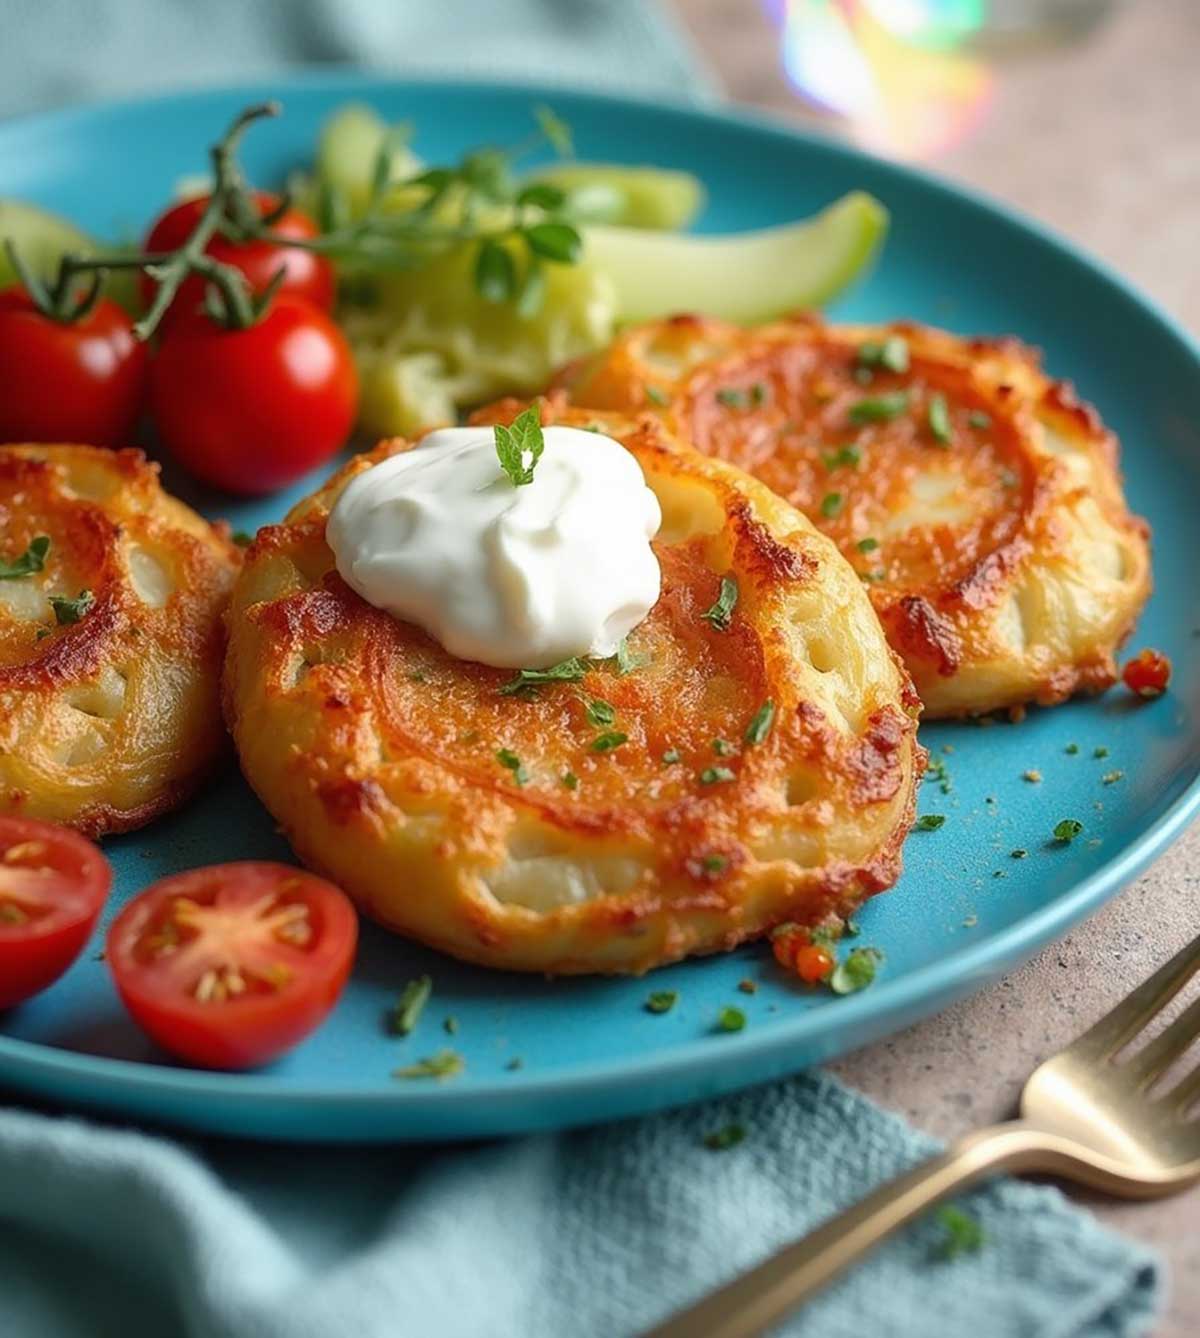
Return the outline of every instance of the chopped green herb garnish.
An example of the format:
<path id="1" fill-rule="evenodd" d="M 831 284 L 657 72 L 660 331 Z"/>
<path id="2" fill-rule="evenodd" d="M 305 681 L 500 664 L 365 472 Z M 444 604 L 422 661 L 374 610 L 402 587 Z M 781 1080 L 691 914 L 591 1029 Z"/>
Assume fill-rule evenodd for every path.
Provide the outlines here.
<path id="1" fill-rule="evenodd" d="M 909 406 L 909 395 L 907 391 L 895 391 L 861 400 L 850 407 L 849 414 L 851 422 L 860 424 L 865 423 L 889 421 L 906 412 Z"/>
<path id="2" fill-rule="evenodd" d="M 919 817 L 915 824 L 915 829 L 919 831 L 929 831 L 936 830 L 942 827 L 946 820 L 945 815 L 939 814 L 926 814 Z"/>
<path id="3" fill-rule="evenodd" d="M 879 546 L 879 541 L 875 538 L 868 536 L 858 541 L 856 545 L 858 551 L 865 554 L 875 551 Z"/>
<path id="4" fill-rule="evenodd" d="M 751 720 L 745 732 L 744 738 L 746 743 L 753 746 L 762 744 L 766 739 L 771 731 L 775 714 L 775 706 L 773 700 L 767 699 L 757 710 Z"/>
<path id="5" fill-rule="evenodd" d="M 723 632 L 728 631 L 731 625 L 733 611 L 738 601 L 739 591 L 736 578 L 727 574 L 721 580 L 718 598 L 711 607 L 701 615 L 702 619 L 709 622 L 714 629 Z"/>
<path id="6" fill-rule="evenodd" d="M 669 399 L 666 393 L 657 386 L 647 385 L 645 389 L 646 398 L 655 405 L 662 407 L 668 405 Z"/>
<path id="7" fill-rule="evenodd" d="M 1083 825 L 1079 820 L 1067 818 L 1058 822 L 1053 829 L 1053 834 L 1056 841 L 1064 844 L 1073 841 L 1083 830 Z"/>
<path id="8" fill-rule="evenodd" d="M 493 428 L 496 451 L 501 467 L 515 486 L 527 485 L 533 481 L 534 471 L 544 449 L 544 438 L 537 405 L 532 405 L 516 417 L 509 428 L 497 423 Z"/>
<path id="9" fill-rule="evenodd" d="M 985 430 L 991 427 L 992 421 L 991 416 L 982 411 L 974 410 L 968 414 L 967 420 L 970 427 L 980 430 Z"/>
<path id="10" fill-rule="evenodd" d="M 611 751 L 627 743 L 628 737 L 626 733 L 618 731 L 607 731 L 600 734 L 592 741 L 591 750 L 600 753 Z"/>
<path id="11" fill-rule="evenodd" d="M 831 470 L 840 467 L 846 467 L 857 468 L 861 461 L 862 455 L 861 449 L 855 445 L 846 445 L 833 452 L 823 452 L 822 458 L 826 468 Z"/>
<path id="12" fill-rule="evenodd" d="M 706 1134 L 703 1141 L 706 1148 L 715 1151 L 727 1150 L 742 1142 L 746 1136 L 746 1130 L 743 1124 L 732 1122 L 712 1132 Z"/>
<path id="13" fill-rule="evenodd" d="M 518 755 L 508 748 L 501 748 L 496 751 L 495 756 L 500 765 L 511 772 L 515 783 L 519 786 L 525 785 L 529 778 L 527 773 Z"/>
<path id="14" fill-rule="evenodd" d="M 935 1219 L 944 1232 L 944 1237 L 934 1252 L 937 1260 L 948 1261 L 967 1253 L 974 1253 L 980 1250 L 986 1238 L 982 1227 L 975 1218 L 953 1205 L 947 1205 L 938 1209 Z"/>
<path id="15" fill-rule="evenodd" d="M 432 981 L 428 975 L 424 975 L 407 983 L 391 1014 L 390 1029 L 396 1035 L 407 1036 L 414 1030 L 432 993 Z"/>
<path id="16" fill-rule="evenodd" d="M 520 1056 L 515 1056 L 506 1063 L 505 1067 L 507 1071 L 516 1071 L 523 1068 L 523 1060 Z"/>
<path id="17" fill-rule="evenodd" d="M 622 638 L 618 644 L 615 656 L 619 676 L 624 676 L 649 663 L 651 659 L 650 652 L 634 652 L 628 647 L 628 638 Z"/>
<path id="18" fill-rule="evenodd" d="M 39 641 L 51 635 L 51 629 L 47 627 L 39 627 L 35 634 L 35 641 Z"/>
<path id="19" fill-rule="evenodd" d="M 91 590 L 83 589 L 74 600 L 63 596 L 50 596 L 49 601 L 57 622 L 61 626 L 75 624 L 85 617 L 95 604 L 95 598 Z"/>
<path id="20" fill-rule="evenodd" d="M 594 699 L 586 704 L 586 716 L 589 723 L 597 728 L 601 728 L 613 724 L 616 716 L 615 708 L 609 702 L 599 699 Z"/>
<path id="21" fill-rule="evenodd" d="M 753 407 L 760 407 L 766 402 L 768 395 L 768 388 L 766 384 L 762 382 L 755 382 L 750 388 L 749 394 L 751 403 Z"/>
<path id="22" fill-rule="evenodd" d="M 719 403 L 726 407 L 737 408 L 745 408 L 747 401 L 747 395 L 743 390 L 731 388 L 724 388 L 717 391 L 715 397 Z"/>
<path id="23" fill-rule="evenodd" d="M 452 1035 L 457 1034 L 459 1030 L 459 1023 L 457 1017 L 453 1015 L 448 1015 L 443 1022 L 443 1027 L 446 1033 Z"/>
<path id="24" fill-rule="evenodd" d="M 578 777 L 573 771 L 566 771 L 562 777 L 562 783 L 565 788 L 574 791 L 578 789 L 580 782 Z"/>
<path id="25" fill-rule="evenodd" d="M 1076 755 L 1080 751 L 1078 743 L 1073 742 L 1066 744 L 1064 751 L 1069 755 Z"/>
<path id="26" fill-rule="evenodd" d="M 236 546 L 243 547 L 247 547 L 254 541 L 254 535 L 246 531 L 239 530 L 232 532 L 231 539 Z"/>
<path id="27" fill-rule="evenodd" d="M 861 365 L 869 367 L 881 367 L 886 370 L 901 374 L 907 371 L 910 365 L 909 349 L 906 340 L 900 336 L 889 336 L 882 342 L 870 341 L 860 346 L 857 353 L 858 360 Z"/>
<path id="28" fill-rule="evenodd" d="M 663 1014 L 670 1011 L 678 1001 L 679 996 L 677 991 L 671 990 L 661 990 L 650 993 L 644 1005 L 646 1011 L 655 1014 Z"/>
<path id="29" fill-rule="evenodd" d="M 927 411 L 927 420 L 930 431 L 937 443 L 948 446 L 952 440 L 952 430 L 948 406 L 945 396 L 939 393 L 935 393 L 930 396 Z"/>
<path id="30" fill-rule="evenodd" d="M 1099 746 L 1093 749 L 1093 757 L 1097 759 L 1102 759 L 1109 756 L 1110 750 L 1107 746 Z"/>
<path id="31" fill-rule="evenodd" d="M 681 755 L 679 750 L 674 747 L 663 752 L 661 760 L 663 765 L 669 766 L 679 763 L 681 759 Z"/>
<path id="32" fill-rule="evenodd" d="M 1110 785 L 1118 782 L 1123 779 L 1125 773 L 1121 770 L 1113 770 L 1104 774 L 1101 779 L 1104 785 Z"/>
<path id="33" fill-rule="evenodd" d="M 830 988 L 835 994 L 844 995 L 860 991 L 870 985 L 876 977 L 877 969 L 884 956 L 879 949 L 869 947 L 854 948 L 842 963 L 838 965 L 830 976 L 828 982 Z"/>
<path id="34" fill-rule="evenodd" d="M 43 570 L 46 557 L 50 549 L 51 542 L 49 536 L 41 535 L 34 538 L 23 553 L 11 562 L 0 559 L 0 579 L 16 579 L 25 577 Z"/>
<path id="35" fill-rule="evenodd" d="M 719 756 L 728 756 L 734 754 L 736 750 L 735 746 L 731 743 L 723 738 L 717 737 L 712 740 L 712 751 Z"/>
<path id="36" fill-rule="evenodd" d="M 826 518 L 834 518 L 841 512 L 844 502 L 843 494 L 836 492 L 830 492 L 823 497 L 820 506 L 821 515 Z"/>
<path id="37" fill-rule="evenodd" d="M 857 937 L 861 932 L 861 928 L 858 923 L 852 918 L 847 918 L 844 924 L 843 935 L 849 937 Z"/>
<path id="38" fill-rule="evenodd" d="M 582 680 L 587 671 L 587 665 L 577 657 L 563 661 L 546 669 L 520 669 L 514 677 L 499 688 L 500 695 L 512 695 L 542 684 L 557 682 L 570 682 Z"/>
<path id="39" fill-rule="evenodd" d="M 734 1006 L 724 1006 L 717 1015 L 716 1029 L 721 1032 L 737 1032 L 743 1030 L 746 1025 L 746 1015 L 741 1009 Z"/>
<path id="40" fill-rule="evenodd" d="M 728 866 L 728 858 L 724 856 L 715 854 L 711 854 L 703 857 L 702 862 L 703 869 L 707 872 L 714 873 L 723 871 Z"/>
<path id="41" fill-rule="evenodd" d="M 735 779 L 735 773 L 728 768 L 721 766 L 713 766 L 705 769 L 699 773 L 699 780 L 701 784 L 708 785 L 731 782 Z"/>
<path id="42" fill-rule="evenodd" d="M 424 671 L 418 670 L 414 670 L 407 675 L 408 681 L 419 683 L 423 683 L 427 681 L 427 675 Z"/>
<path id="43" fill-rule="evenodd" d="M 1027 849 L 1018 847 L 1013 849 L 1010 853 L 1011 857 L 1015 859 L 1023 859 L 1027 857 L 1028 853 Z"/>
<path id="44" fill-rule="evenodd" d="M 408 1066 L 393 1071 L 393 1077 L 408 1079 L 428 1078 L 441 1079 L 456 1076 L 465 1070 L 465 1062 L 460 1054 L 452 1050 L 444 1049 L 431 1056 Z"/>

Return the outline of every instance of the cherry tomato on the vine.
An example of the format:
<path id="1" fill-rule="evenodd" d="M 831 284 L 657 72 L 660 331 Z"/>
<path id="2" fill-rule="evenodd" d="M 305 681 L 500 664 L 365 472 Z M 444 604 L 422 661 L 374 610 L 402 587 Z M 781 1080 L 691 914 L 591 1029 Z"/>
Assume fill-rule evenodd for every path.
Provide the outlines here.
<path id="1" fill-rule="evenodd" d="M 129 443 L 139 416 L 146 387 L 148 350 L 134 336 L 130 319 L 116 303 L 102 297 L 88 315 L 70 324 L 41 313 L 22 286 L 0 290 L 0 442 L 79 443 L 110 447 Z"/>
<path id="2" fill-rule="evenodd" d="M 0 1010 L 25 1000 L 53 983 L 79 955 L 90 935 L 112 884 L 111 868 L 97 847 L 75 831 L 34 819 L 0 816 Z"/>
<path id="3" fill-rule="evenodd" d="M 247 861 L 194 869 L 162 879 L 133 899 L 121 912 L 108 932 L 106 958 L 120 996 L 136 1022 L 165 1049 L 191 1062 L 209 1067 L 242 1068 L 264 1063 L 295 1045 L 321 1023 L 336 1001 L 352 967 L 357 940 L 357 916 L 348 899 L 338 888 L 306 871 L 277 863 Z"/>
<path id="4" fill-rule="evenodd" d="M 170 321 L 151 366 L 150 397 L 152 411 L 162 439 L 182 465 L 199 478 L 231 492 L 253 495 L 274 491 L 327 460 L 346 442 L 356 416 L 358 383 L 352 354 L 345 337 L 329 317 L 304 299 L 280 295 L 257 323 L 243 330 L 226 330 L 201 315 Z"/>
<path id="5" fill-rule="evenodd" d="M 281 265 L 285 270 L 281 291 L 305 298 L 324 310 L 331 310 L 337 290 L 332 265 L 326 258 L 305 250 L 265 241 L 235 242 L 219 235 L 212 238 L 205 248 L 206 254 L 243 272 L 253 293 L 263 294 Z M 171 252 L 183 245 L 194 230 L 209 200 L 206 195 L 177 204 L 160 215 L 146 238 L 145 251 L 153 253 Z M 299 209 L 289 208 L 271 226 L 271 232 L 287 238 L 310 240 L 319 234 L 315 223 Z M 202 303 L 206 280 L 195 273 L 185 280 L 172 304 L 172 312 L 193 311 Z M 252 195 L 261 218 L 279 206 L 278 197 L 260 191 Z M 153 298 L 157 284 L 145 273 L 140 279 L 143 296 L 148 305 Z"/>
<path id="6" fill-rule="evenodd" d="M 1167 656 L 1153 649 L 1147 648 L 1125 664 L 1122 674 L 1123 681 L 1130 690 L 1144 698 L 1152 698 L 1162 695 L 1168 686 L 1172 670 L 1171 661 Z"/>

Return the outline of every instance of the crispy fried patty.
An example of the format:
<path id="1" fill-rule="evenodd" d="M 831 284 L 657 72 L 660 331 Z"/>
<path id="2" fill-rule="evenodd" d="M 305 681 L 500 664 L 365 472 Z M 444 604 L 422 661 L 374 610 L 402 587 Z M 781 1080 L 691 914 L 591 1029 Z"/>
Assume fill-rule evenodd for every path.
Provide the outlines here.
<path id="1" fill-rule="evenodd" d="M 323 533 L 330 508 L 350 476 L 407 445 L 395 440 L 356 460 L 281 525 L 259 531 L 231 603 L 225 706 L 246 775 L 305 861 L 329 874 L 382 923 L 465 959 L 524 971 L 636 972 L 695 953 L 727 949 L 785 919 L 811 922 L 849 909 L 896 878 L 923 756 L 915 740 L 916 699 L 852 570 L 802 516 L 738 470 L 675 446 L 656 422 L 613 419 L 603 426 L 635 454 L 662 506 L 665 524 L 654 546 L 664 575 L 661 599 L 629 639 L 623 658 L 589 663 L 580 679 L 515 690 L 512 673 L 454 659 L 423 632 L 366 604 L 338 577 Z M 737 600 L 728 619 L 706 614 L 719 602 L 722 580 L 736 582 Z M 543 408 L 544 420 L 584 426 L 597 415 Z M 493 411 L 507 422 L 521 406 L 512 402 Z"/>
<path id="2" fill-rule="evenodd" d="M 218 696 L 224 643 L 222 613 L 239 562 L 224 527 L 214 527 L 161 489 L 156 470 L 140 453 L 71 445 L 0 447 L 0 555 L 9 573 L 24 555 L 50 541 L 39 570 L 0 579 L 0 810 L 65 823 L 94 836 L 136 828 L 180 801 L 208 770 L 225 741 Z"/>
<path id="3" fill-rule="evenodd" d="M 799 509 L 836 543 L 866 585 L 890 641 L 910 670 L 929 716 L 962 716 L 1105 689 L 1116 679 L 1114 652 L 1128 634 L 1151 589 L 1147 525 L 1128 512 L 1118 476 L 1116 440 L 1069 386 L 1046 378 L 1034 353 L 1014 340 L 969 340 L 919 326 L 835 327 L 805 317 L 747 330 L 702 317 L 683 316 L 629 329 L 604 354 L 565 370 L 559 379 L 574 403 L 625 412 L 653 411 L 681 441 L 746 469 Z"/>

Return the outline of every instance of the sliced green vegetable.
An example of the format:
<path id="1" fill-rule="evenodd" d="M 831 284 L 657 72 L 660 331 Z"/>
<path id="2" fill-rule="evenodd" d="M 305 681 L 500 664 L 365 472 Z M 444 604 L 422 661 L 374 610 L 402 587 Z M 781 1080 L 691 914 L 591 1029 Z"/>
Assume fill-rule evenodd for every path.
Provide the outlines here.
<path id="1" fill-rule="evenodd" d="M 688 227 L 704 204 L 705 193 L 702 183 L 691 173 L 667 169 L 595 163 L 565 163 L 538 170 L 530 176 L 532 181 L 557 187 L 565 197 L 567 211 L 581 222 L 607 224 L 639 229 L 674 231 Z"/>
<path id="2" fill-rule="evenodd" d="M 603 226 L 585 227 L 585 258 L 615 284 L 618 317 L 625 322 L 659 318 L 681 310 L 698 310 L 724 319 L 748 323 L 761 322 L 797 308 L 821 306 L 856 278 L 875 255 L 887 230 L 888 213 L 878 201 L 864 192 L 852 192 L 808 220 L 763 230 L 723 236 L 690 236 Z"/>
<path id="3" fill-rule="evenodd" d="M 4 246 L 5 240 L 11 239 L 30 268 L 41 278 L 52 278 L 62 256 L 69 252 L 87 256 L 102 249 L 100 244 L 66 219 L 32 204 L 14 200 L 0 200 L 0 289 L 16 283 L 17 278 Z M 136 274 L 130 270 L 109 273 L 104 282 L 103 292 L 133 314 L 140 314 L 140 301 Z M 121 249 L 104 246 L 104 250 Z"/>

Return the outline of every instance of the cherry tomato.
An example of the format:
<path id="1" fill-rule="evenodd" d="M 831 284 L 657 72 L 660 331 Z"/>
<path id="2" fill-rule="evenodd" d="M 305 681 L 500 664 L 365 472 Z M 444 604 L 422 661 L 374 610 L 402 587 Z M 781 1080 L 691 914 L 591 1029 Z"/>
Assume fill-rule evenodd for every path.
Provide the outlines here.
<path id="1" fill-rule="evenodd" d="M 305 250 L 262 241 L 237 243 L 217 235 L 206 245 L 205 252 L 218 261 L 234 266 L 245 275 L 253 292 L 263 293 L 281 266 L 287 271 L 281 290 L 305 298 L 324 310 L 332 310 L 336 289 L 333 267 L 326 258 Z M 157 253 L 178 249 L 194 230 L 209 200 L 207 195 L 179 203 L 161 215 L 146 238 L 145 251 Z M 304 241 L 319 235 L 315 223 L 299 209 L 289 208 L 271 226 L 271 232 Z M 194 310 L 203 302 L 205 279 L 192 274 L 182 285 L 172 305 L 172 311 Z M 279 198 L 264 192 L 255 192 L 253 197 L 261 218 L 279 206 Z M 152 301 L 157 286 L 153 279 L 143 273 L 140 281 L 145 302 Z"/>
<path id="2" fill-rule="evenodd" d="M 1130 690 L 1144 698 L 1158 697 L 1166 691 L 1172 673 L 1172 665 L 1168 656 L 1147 647 L 1125 665 L 1122 674 L 1123 681 Z"/>
<path id="3" fill-rule="evenodd" d="M 350 971 L 357 942 L 357 917 L 347 897 L 331 884 L 303 870 L 280 864 L 250 861 L 199 868 L 160 880 L 127 904 L 109 930 L 106 957 L 121 998 L 136 1022 L 163 1048 L 191 1062 L 213 1068 L 244 1068 L 264 1063 L 294 1046 L 321 1023 L 339 996 Z"/>
<path id="4" fill-rule="evenodd" d="M 142 405 L 147 378 L 147 349 L 133 334 L 131 321 L 113 301 L 102 298 L 91 313 L 76 323 L 62 323 L 40 313 L 25 290 L 18 286 L 0 291 L 0 442 L 79 443 L 110 447 L 126 444 L 132 436 Z"/>
<path id="5" fill-rule="evenodd" d="M 833 954 L 823 945 L 814 943 L 808 930 L 800 926 L 788 924 L 780 927 L 772 936 L 772 949 L 777 961 L 787 969 L 798 975 L 805 983 L 816 984 L 826 979 L 832 972 L 836 964 Z"/>
<path id="6" fill-rule="evenodd" d="M 42 991 L 62 975 L 81 952 L 90 935 L 112 884 L 111 868 L 95 845 L 70 829 L 32 819 L 0 816 L 0 1010 Z"/>
<path id="7" fill-rule="evenodd" d="M 328 459 L 344 444 L 352 428 L 357 406 L 357 377 L 350 348 L 333 320 L 301 298 L 280 296 L 258 323 L 244 330 L 227 331 L 201 316 L 171 321 L 151 366 L 150 401 L 162 439 L 182 464 L 200 478 L 236 494 L 264 494 L 285 485 Z"/>

